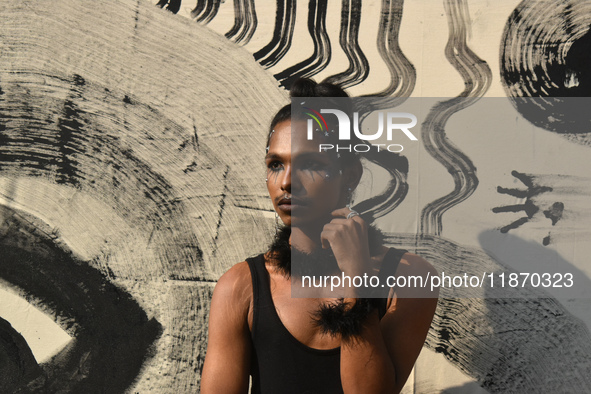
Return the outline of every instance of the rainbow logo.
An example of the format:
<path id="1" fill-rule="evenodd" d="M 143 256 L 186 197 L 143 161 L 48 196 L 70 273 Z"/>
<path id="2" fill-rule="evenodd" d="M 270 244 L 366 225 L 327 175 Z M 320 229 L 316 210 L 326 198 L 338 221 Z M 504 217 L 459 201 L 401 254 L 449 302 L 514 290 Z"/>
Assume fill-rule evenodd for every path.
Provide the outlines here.
<path id="1" fill-rule="evenodd" d="M 305 109 L 310 111 L 312 112 L 305 112 L 305 114 L 310 116 L 310 117 L 314 119 L 319 126 L 322 132 L 323 131 L 328 130 L 328 128 L 327 124 L 325 120 L 321 114 L 315 110 L 307 107 L 302 107 Z"/>

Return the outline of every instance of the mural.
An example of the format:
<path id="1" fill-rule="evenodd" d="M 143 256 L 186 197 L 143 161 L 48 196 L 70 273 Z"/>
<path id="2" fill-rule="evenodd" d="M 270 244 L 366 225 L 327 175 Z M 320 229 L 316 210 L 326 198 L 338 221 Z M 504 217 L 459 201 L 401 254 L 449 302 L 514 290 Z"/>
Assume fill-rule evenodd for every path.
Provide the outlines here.
<path id="1" fill-rule="evenodd" d="M 440 2 L 288 0 L 187 0 L 5 1 L 0 6 L 0 239 L 0 387 L 2 392 L 197 392 L 206 348 L 209 300 L 217 279 L 232 265 L 266 248 L 274 230 L 273 211 L 266 195 L 263 156 L 267 125 L 275 111 L 288 101 L 287 87 L 301 75 L 340 84 L 355 96 L 383 96 L 383 105 L 408 105 L 411 98 L 431 98 L 422 115 L 419 142 L 402 152 L 408 163 L 407 189 L 395 210 L 375 222 L 386 232 L 388 243 L 422 254 L 441 272 L 498 273 L 553 271 L 572 274 L 578 286 L 570 291 L 530 285 L 520 288 L 485 286 L 460 293 L 444 289 L 426 345 L 403 392 L 586 392 L 591 385 L 591 312 L 590 221 L 589 134 L 587 105 L 591 1 L 507 0 L 494 5 L 478 0 L 444 0 Z M 32 324 L 37 313 L 46 326 Z"/>

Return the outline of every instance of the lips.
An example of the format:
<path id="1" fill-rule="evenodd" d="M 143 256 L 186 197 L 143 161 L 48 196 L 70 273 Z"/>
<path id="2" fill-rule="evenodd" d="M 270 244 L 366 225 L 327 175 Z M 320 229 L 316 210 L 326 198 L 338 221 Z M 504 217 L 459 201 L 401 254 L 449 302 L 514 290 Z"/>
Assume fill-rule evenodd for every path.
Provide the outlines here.
<path id="1" fill-rule="evenodd" d="M 292 203 L 292 198 L 290 197 L 285 197 L 281 199 L 280 199 L 278 203 L 278 205 L 291 205 Z"/>
<path id="2" fill-rule="evenodd" d="M 301 199 L 295 199 L 291 197 L 284 197 L 278 201 L 278 208 L 283 211 L 286 212 L 291 213 L 293 209 L 298 209 L 306 206 L 307 202 Z"/>
<path id="3" fill-rule="evenodd" d="M 278 203 L 278 208 L 282 211 L 287 213 L 291 213 L 292 207 L 292 201 L 291 197 L 287 198 L 283 197 L 285 198 L 280 199 Z"/>

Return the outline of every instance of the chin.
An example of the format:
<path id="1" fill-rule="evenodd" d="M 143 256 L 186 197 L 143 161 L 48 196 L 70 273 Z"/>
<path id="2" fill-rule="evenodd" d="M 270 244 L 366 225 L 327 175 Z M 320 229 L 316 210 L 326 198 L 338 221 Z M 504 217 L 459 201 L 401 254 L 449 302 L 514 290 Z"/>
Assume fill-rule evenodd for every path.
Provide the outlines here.
<path id="1" fill-rule="evenodd" d="M 320 228 L 330 221 L 330 219 L 322 219 L 317 216 L 313 217 L 305 216 L 307 217 L 293 217 L 291 221 L 291 227 L 318 227 Z"/>

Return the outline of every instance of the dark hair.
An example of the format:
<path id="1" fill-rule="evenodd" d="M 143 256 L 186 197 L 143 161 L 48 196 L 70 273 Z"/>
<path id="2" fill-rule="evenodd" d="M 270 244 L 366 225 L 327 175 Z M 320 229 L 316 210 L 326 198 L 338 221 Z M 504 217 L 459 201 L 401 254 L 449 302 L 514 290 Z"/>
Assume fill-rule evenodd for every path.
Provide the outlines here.
<path id="1" fill-rule="evenodd" d="M 325 82 L 317 83 L 309 78 L 300 78 L 295 81 L 290 90 L 290 98 L 301 97 L 326 97 L 324 98 L 338 97 L 345 98 L 350 96 L 345 91 L 336 85 Z M 267 142 L 266 146 L 269 146 L 270 140 L 274 127 L 278 124 L 291 119 L 292 111 L 291 104 L 287 104 L 278 111 L 271 122 L 268 132 Z"/>
<path id="2" fill-rule="evenodd" d="M 356 204 L 353 208 L 362 214 L 365 220 L 371 223 L 375 219 L 390 212 L 400 204 L 408 192 L 408 185 L 406 181 L 408 170 L 408 160 L 404 156 L 384 150 L 378 151 L 371 150 L 362 154 L 363 158 L 385 169 L 391 175 L 391 179 L 386 189 L 383 193 Z M 350 97 L 343 89 L 334 84 L 326 82 L 317 83 L 309 78 L 300 78 L 295 81 L 290 90 L 290 97 L 331 98 L 345 98 Z M 266 146 L 269 147 L 271 137 L 276 125 L 292 118 L 292 105 L 288 104 L 281 108 L 272 119 L 268 133 Z M 342 168 L 359 161 L 359 155 L 345 150 L 336 156 Z M 357 136 L 351 136 L 351 143 L 355 145 L 363 143 Z M 329 138 L 338 138 L 336 133 L 330 133 Z"/>

